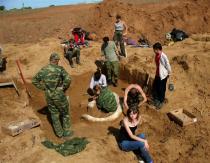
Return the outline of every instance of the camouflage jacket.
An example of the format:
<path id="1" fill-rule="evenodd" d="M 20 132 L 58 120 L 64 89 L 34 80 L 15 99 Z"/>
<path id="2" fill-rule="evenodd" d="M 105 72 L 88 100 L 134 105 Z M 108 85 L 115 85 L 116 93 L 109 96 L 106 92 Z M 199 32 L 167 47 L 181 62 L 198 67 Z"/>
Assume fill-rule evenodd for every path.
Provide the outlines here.
<path id="1" fill-rule="evenodd" d="M 65 70 L 63 67 L 57 65 L 51 64 L 48 65 L 44 67 L 33 77 L 32 82 L 37 88 L 46 91 L 54 91 L 58 89 L 66 90 L 69 86 L 71 82 L 71 79 L 69 75 Z"/>
<path id="2" fill-rule="evenodd" d="M 96 101 L 97 105 L 98 108 L 106 112 L 114 112 L 117 108 L 117 103 L 114 95 L 112 91 L 107 88 L 103 88 Z"/>

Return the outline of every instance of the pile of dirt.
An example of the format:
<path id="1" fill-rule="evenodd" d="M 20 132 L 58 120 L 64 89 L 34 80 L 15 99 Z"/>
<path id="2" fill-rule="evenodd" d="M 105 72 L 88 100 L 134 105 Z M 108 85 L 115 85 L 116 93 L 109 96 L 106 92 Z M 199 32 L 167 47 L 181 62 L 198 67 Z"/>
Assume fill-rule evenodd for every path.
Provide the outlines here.
<path id="1" fill-rule="evenodd" d="M 0 33 L 0 43 L 23 43 L 38 42 L 46 38 L 52 37 L 57 38 L 58 36 L 62 36 L 66 38 L 71 29 L 76 26 L 80 26 L 87 30 L 91 32 L 88 27 L 89 19 L 89 15 L 91 19 L 94 4 L 89 5 L 65 6 L 58 6 L 58 7 L 28 10 L 22 10 L 14 12 L 1 12 L 0 15 L 1 20 L 0 25 L 1 26 Z"/>
<path id="2" fill-rule="evenodd" d="M 126 5 L 125 0 L 107 0 L 97 5 L 91 5 L 66 6 L 11 13 L 0 13 L 0 41 L 4 50 L 3 54 L 8 57 L 8 70 L 0 75 L 0 80 L 15 79 L 20 90 L 21 97 L 17 96 L 13 88 L 5 88 L 0 90 L 0 124 L 3 125 L 12 121 L 31 117 L 40 118 L 42 126 L 29 130 L 15 137 L 8 136 L 0 130 L 0 162 L 5 163 L 21 162 L 52 163 L 58 162 L 97 163 L 117 162 L 125 163 L 129 162 L 134 163 L 138 161 L 132 152 L 124 152 L 119 149 L 116 140 L 119 133 L 119 124 L 122 117 L 113 122 L 101 123 L 90 123 L 81 119 L 81 115 L 87 112 L 86 104 L 88 98 L 85 94 L 89 84 L 91 76 L 96 69 L 95 60 L 100 58 L 100 42 L 91 42 L 91 47 L 81 49 L 81 66 L 71 69 L 63 54 L 63 49 L 57 36 L 61 35 L 65 36 L 70 27 L 78 25 L 86 28 L 90 31 L 95 31 L 101 37 L 106 34 L 112 35 L 112 28 L 117 13 L 121 14 L 129 26 L 129 35 L 145 34 L 151 41 L 162 40 L 165 32 L 170 31 L 172 27 L 181 28 L 190 33 L 198 33 L 209 32 L 209 0 L 198 1 L 194 0 L 165 2 L 148 4 L 137 4 L 135 0 Z M 173 92 L 167 91 L 166 97 L 168 101 L 159 112 L 144 103 L 140 110 L 143 122 L 140 126 L 138 132 L 145 132 L 150 145 L 150 151 L 155 162 L 169 163 L 174 162 L 182 163 L 187 162 L 194 163 L 201 162 L 205 163 L 209 162 L 210 156 L 209 152 L 210 148 L 210 118 L 210 97 L 210 73 L 209 69 L 210 61 L 210 49 L 209 34 L 200 34 L 167 47 L 163 47 L 164 52 L 168 55 L 172 68 L 172 77 L 175 88 Z M 66 94 L 70 96 L 71 104 L 70 112 L 72 119 L 72 124 L 75 136 L 86 137 L 90 142 L 85 150 L 75 155 L 68 157 L 64 157 L 53 151 L 42 146 L 41 141 L 46 138 L 58 142 L 63 141 L 56 137 L 51 126 L 46 108 L 46 103 L 43 92 L 32 86 L 31 79 L 39 69 L 49 63 L 49 55 L 54 51 L 61 55 L 61 64 L 72 77 L 72 83 Z M 150 86 L 155 74 L 154 54 L 152 48 L 136 48 L 127 46 L 128 58 L 121 60 L 121 79 L 117 88 L 109 87 L 122 97 L 129 82 L 143 84 L 146 78 L 146 74 L 150 74 Z M 170 121 L 166 113 L 179 108 L 187 109 L 198 118 L 198 122 L 183 128 Z M 32 98 L 27 106 L 28 99 L 21 82 L 15 62 L 19 58 Z M 88 114 L 96 116 L 104 116 L 96 110 L 89 110 Z"/>
<path id="3" fill-rule="evenodd" d="M 1 12 L 0 15 L 1 20 L 0 25 L 1 26 L 0 33 L 0 43 L 6 43 L 11 42 L 16 43 L 37 42 L 49 37 L 56 37 L 60 36 L 65 37 L 74 26 L 79 26 L 90 32 L 95 32 L 100 39 L 106 35 L 113 37 L 115 17 L 117 14 L 121 14 L 128 26 L 128 36 L 131 36 L 136 39 L 141 35 L 144 35 L 152 43 L 156 41 L 163 41 L 165 38 L 165 33 L 169 32 L 174 28 L 178 28 L 183 30 L 190 34 L 197 33 L 203 33 L 210 32 L 210 10 L 208 6 L 210 6 L 210 0 L 188 0 L 184 1 L 178 0 L 174 1 L 162 0 L 161 3 L 152 0 L 146 2 L 142 0 L 141 1 L 113 0 L 104 0 L 102 3 L 86 5 L 66 6 L 32 10 L 12 12 Z"/>
<path id="4" fill-rule="evenodd" d="M 210 21 L 209 17 L 210 13 L 210 9 L 207 7 L 210 5 L 210 1 L 206 0 L 199 1 L 195 0 L 179 1 L 181 0 L 171 1 L 163 1 L 160 3 L 155 3 L 154 1 L 150 1 L 142 4 L 141 1 L 132 1 L 120 0 L 122 1 L 114 0 L 106 0 L 102 3 L 97 5 L 95 10 L 95 14 L 94 21 L 91 22 L 91 27 L 97 31 L 102 31 L 97 34 L 101 36 L 108 35 L 112 37 L 114 28 L 113 24 L 115 20 L 115 15 L 120 14 L 128 26 L 129 35 L 135 38 L 144 35 L 151 42 L 159 41 L 163 41 L 165 36 L 164 34 L 171 31 L 174 28 L 182 29 L 183 30 L 190 34 L 195 33 L 201 33 L 210 32 Z M 193 14 L 193 19 L 191 18 Z"/>

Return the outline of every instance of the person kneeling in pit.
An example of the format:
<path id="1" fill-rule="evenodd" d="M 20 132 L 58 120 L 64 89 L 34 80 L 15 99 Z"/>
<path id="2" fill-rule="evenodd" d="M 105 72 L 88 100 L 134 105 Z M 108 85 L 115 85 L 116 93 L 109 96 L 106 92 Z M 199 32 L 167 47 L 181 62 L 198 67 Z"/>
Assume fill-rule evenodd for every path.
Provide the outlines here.
<path id="1" fill-rule="evenodd" d="M 106 75 L 105 77 L 105 75 L 101 73 L 101 69 L 99 67 L 96 72 L 94 74 L 91 79 L 89 88 L 88 88 L 87 92 L 91 97 L 87 100 L 89 101 L 88 106 L 88 108 L 93 108 L 95 105 L 95 100 L 93 100 L 94 92 L 93 88 L 97 85 L 101 86 L 103 88 L 107 87 Z"/>
<path id="2" fill-rule="evenodd" d="M 137 107 L 137 108 L 141 106 L 141 105 L 147 101 L 147 98 L 144 92 L 141 87 L 137 84 L 131 84 L 126 88 L 124 98 L 124 105 L 126 109 L 133 107 Z"/>
<path id="3" fill-rule="evenodd" d="M 94 74 L 91 79 L 90 85 L 90 89 L 92 89 L 95 87 L 93 86 L 99 85 L 104 88 L 107 87 L 106 75 L 105 77 L 104 73 L 103 75 L 100 68 L 97 68 L 97 70 Z"/>
<path id="4" fill-rule="evenodd" d="M 68 59 L 70 65 L 73 69 L 75 67 L 73 63 L 73 57 L 76 57 L 76 63 L 79 65 L 81 65 L 80 60 L 80 49 L 79 45 L 77 45 L 73 39 L 70 39 L 68 44 L 64 49 L 64 55 L 66 59 Z"/>
<path id="5" fill-rule="evenodd" d="M 111 114 L 105 117 L 95 117 L 87 114 L 83 114 L 82 117 L 84 119 L 94 122 L 104 122 L 113 121 L 120 117 L 120 116 L 122 113 L 122 108 L 120 104 L 119 96 L 115 93 L 110 90 L 106 87 L 104 88 L 98 85 L 97 85 L 92 89 L 90 89 L 88 90 L 92 92 L 87 92 L 93 97 L 91 102 L 89 102 L 88 107 L 89 108 L 93 108 L 95 105 L 96 104 L 99 110 L 100 110 L 106 113 L 112 112 Z"/>
<path id="6" fill-rule="evenodd" d="M 110 90 L 106 87 L 104 88 L 98 85 L 96 85 L 92 90 L 88 90 L 88 94 L 93 97 L 92 98 L 88 104 L 88 108 L 92 108 L 96 105 L 98 109 L 106 113 L 113 112 L 115 112 L 117 108 L 118 105 L 116 99 L 116 95 Z"/>

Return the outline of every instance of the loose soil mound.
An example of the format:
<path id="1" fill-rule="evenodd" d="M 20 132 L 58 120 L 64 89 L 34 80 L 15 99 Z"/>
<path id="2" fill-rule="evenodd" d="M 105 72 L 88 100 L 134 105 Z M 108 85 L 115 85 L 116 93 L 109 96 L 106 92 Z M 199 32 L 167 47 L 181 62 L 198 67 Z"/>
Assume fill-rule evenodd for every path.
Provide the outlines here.
<path id="1" fill-rule="evenodd" d="M 38 42 L 44 38 L 61 36 L 65 37 L 72 27 L 80 26 L 87 30 L 87 31 L 94 32 L 101 38 L 105 35 L 113 36 L 114 29 L 113 24 L 115 20 L 115 16 L 118 14 L 122 15 L 128 26 L 129 36 L 136 38 L 143 34 L 148 38 L 151 43 L 155 41 L 164 41 L 164 33 L 169 32 L 174 28 L 178 28 L 183 30 L 190 34 L 197 33 L 203 33 L 210 32 L 210 0 L 191 0 L 183 1 L 179 0 L 173 1 L 163 0 L 159 3 L 153 0 L 145 2 L 144 0 L 139 1 L 115 0 L 106 0 L 99 4 L 69 6 L 65 6 L 42 9 L 4 13 L 0 13 L 1 22 L 0 23 L 1 28 L 0 31 L 0 43 L 6 43 L 11 42 L 15 43 Z"/>
<path id="2" fill-rule="evenodd" d="M 100 42 L 91 42 L 92 47 L 81 49 L 81 65 L 72 70 L 62 54 L 64 50 L 59 46 L 60 40 L 56 37 L 61 35 L 65 36 L 70 27 L 78 25 L 86 28 L 90 31 L 95 31 L 100 36 L 113 33 L 109 30 L 113 24 L 115 15 L 119 12 L 125 19 L 129 27 L 129 35 L 145 34 L 152 41 L 163 39 L 165 32 L 170 31 L 172 27 L 181 28 L 190 33 L 198 33 L 209 32 L 209 0 L 198 1 L 192 0 L 167 2 L 147 4 L 126 3 L 108 0 L 98 5 L 86 5 L 58 7 L 19 12 L 5 13 L 0 13 L 0 41 L 4 49 L 4 55 L 8 57 L 8 68 L 6 72 L 0 75 L 0 81 L 15 79 L 20 90 L 21 97 L 17 96 L 13 88 L 5 88 L 0 90 L 0 124 L 3 125 L 11 121 L 31 117 L 40 118 L 43 125 L 25 132 L 15 137 L 11 137 L 5 134 L 0 130 L 0 163 L 26 163 L 30 162 L 41 163 L 69 162 L 86 163 L 105 163 L 109 162 L 118 163 L 137 162 L 136 158 L 132 152 L 122 152 L 118 147 L 116 140 L 119 133 L 119 124 L 122 117 L 113 122 L 101 123 L 90 123 L 80 119 L 80 115 L 87 112 L 86 107 L 87 98 L 85 94 L 92 74 L 96 67 L 94 63 L 100 56 Z M 169 163 L 173 162 L 208 163 L 210 159 L 210 125 L 210 107 L 210 73 L 209 69 L 210 61 L 210 48 L 209 35 L 200 34 L 168 47 L 164 47 L 164 51 L 169 57 L 172 67 L 175 92 L 166 91 L 168 101 L 159 112 L 145 104 L 141 108 L 142 123 L 137 131 L 146 133 L 150 146 L 150 150 L 155 162 Z M 32 78 L 40 68 L 48 63 L 49 56 L 52 51 L 58 52 L 62 58 L 60 64 L 72 75 L 72 84 L 66 94 L 70 96 L 72 124 L 76 136 L 86 136 L 90 142 L 85 150 L 78 154 L 68 157 L 64 157 L 52 150 L 46 148 L 39 143 L 46 138 L 58 142 L 62 142 L 54 134 L 47 116 L 45 99 L 43 93 L 30 84 Z M 149 48 L 137 48 L 127 47 L 128 58 L 121 61 L 121 78 L 125 81 L 120 81 L 119 86 L 111 89 L 123 97 L 123 90 L 128 84 L 137 82 L 142 84 L 146 73 L 150 73 L 152 81 L 155 71 L 155 65 L 153 61 L 153 50 Z M 183 128 L 168 120 L 166 112 L 179 108 L 183 108 L 192 112 L 198 119 L 197 123 Z M 29 101 L 20 80 L 15 63 L 16 59 L 20 60 L 22 69 L 33 98 Z M 96 116 L 104 116 L 96 110 L 91 110 L 90 114 Z"/>

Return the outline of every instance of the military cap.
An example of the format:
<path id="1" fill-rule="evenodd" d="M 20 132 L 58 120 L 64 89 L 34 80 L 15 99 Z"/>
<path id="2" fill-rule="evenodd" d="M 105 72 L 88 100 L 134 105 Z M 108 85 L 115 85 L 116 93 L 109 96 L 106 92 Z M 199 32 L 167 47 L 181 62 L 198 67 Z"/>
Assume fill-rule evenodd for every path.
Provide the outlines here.
<path id="1" fill-rule="evenodd" d="M 60 57 L 57 53 L 53 52 L 50 57 L 50 61 L 55 60 L 60 60 Z"/>

